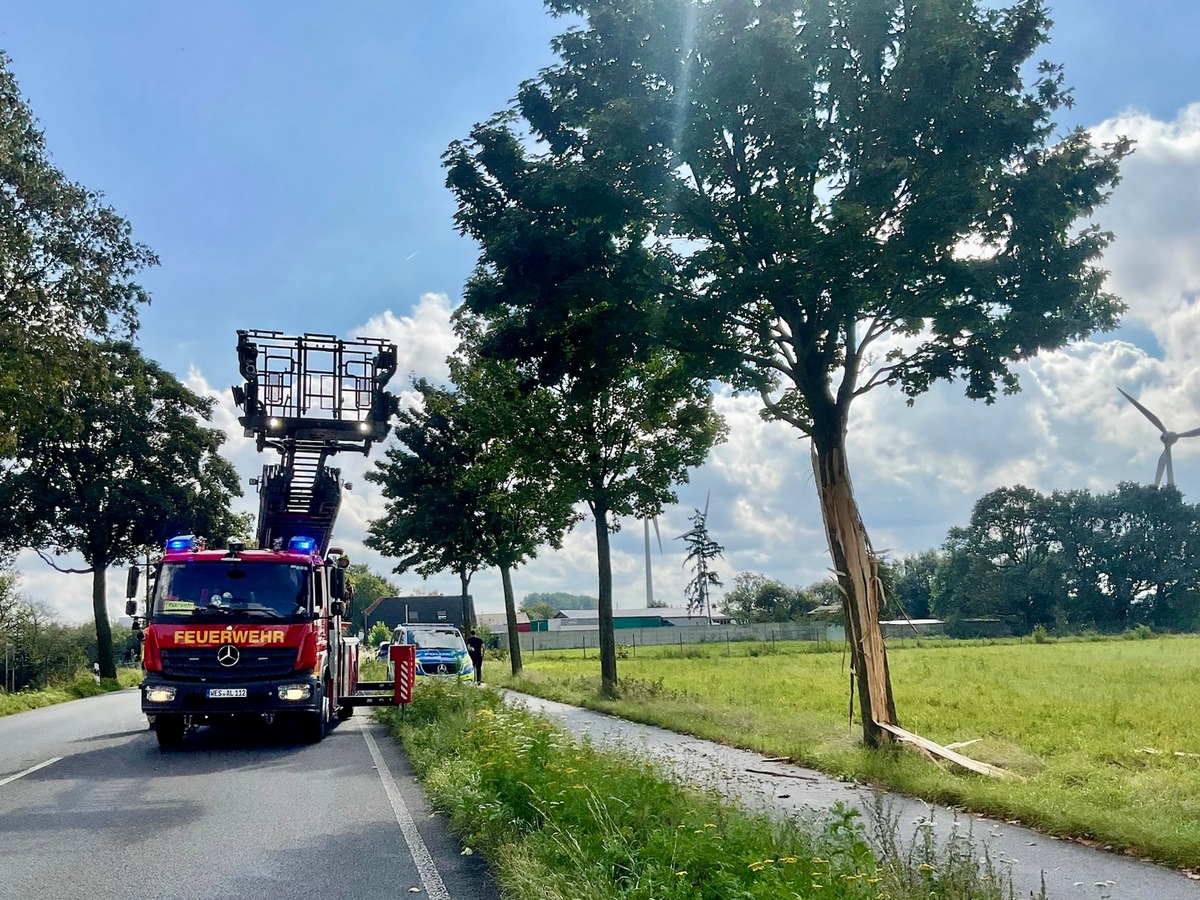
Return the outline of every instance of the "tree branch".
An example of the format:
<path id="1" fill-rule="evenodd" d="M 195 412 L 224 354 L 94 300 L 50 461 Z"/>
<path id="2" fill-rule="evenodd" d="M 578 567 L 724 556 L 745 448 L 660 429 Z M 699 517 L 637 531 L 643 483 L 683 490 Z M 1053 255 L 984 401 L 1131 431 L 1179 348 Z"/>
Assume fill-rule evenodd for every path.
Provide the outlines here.
<path id="1" fill-rule="evenodd" d="M 34 551 L 50 566 L 57 571 L 64 574 L 90 574 L 94 572 L 94 568 L 80 569 L 69 569 L 60 567 L 48 556 L 40 549 L 34 548 Z"/>

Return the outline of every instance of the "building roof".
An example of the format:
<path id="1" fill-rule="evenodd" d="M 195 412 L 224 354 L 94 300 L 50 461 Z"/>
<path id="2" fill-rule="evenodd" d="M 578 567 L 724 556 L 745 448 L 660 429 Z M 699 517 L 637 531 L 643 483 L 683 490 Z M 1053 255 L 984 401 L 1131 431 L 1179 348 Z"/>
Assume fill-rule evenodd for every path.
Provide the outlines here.
<path id="1" fill-rule="evenodd" d="M 700 619 L 708 620 L 708 615 L 698 611 L 690 611 L 686 608 L 680 607 L 649 607 L 645 608 L 613 609 L 613 618 Z M 595 609 L 583 609 L 579 610 L 560 610 L 554 618 L 579 619 L 594 619 L 599 617 L 599 611 Z M 714 609 L 712 613 L 712 619 L 724 619 L 728 618 L 724 613 Z"/>
<path id="2" fill-rule="evenodd" d="M 932 618 L 914 618 L 908 619 L 881 620 L 879 624 L 884 625 L 901 625 L 911 624 L 915 626 L 928 625 L 936 625 L 945 624 L 944 620 Z"/>
<path id="3" fill-rule="evenodd" d="M 507 614 L 504 612 L 493 612 L 491 613 L 478 613 L 476 617 L 477 623 L 489 626 L 496 625 L 507 626 Z M 529 617 L 524 611 L 516 611 L 516 620 L 517 624 L 528 624 L 530 621 Z"/>
<path id="4" fill-rule="evenodd" d="M 462 624 L 462 595 L 434 595 L 432 596 L 417 596 L 383 597 L 379 598 L 363 610 L 363 615 L 371 622 L 384 621 L 390 626 L 402 624 L 407 620 L 427 624 L 444 621 L 448 624 Z M 444 619 L 426 619 L 431 610 L 442 611 L 446 614 Z M 469 594 L 467 601 L 473 610 L 473 599 Z"/>

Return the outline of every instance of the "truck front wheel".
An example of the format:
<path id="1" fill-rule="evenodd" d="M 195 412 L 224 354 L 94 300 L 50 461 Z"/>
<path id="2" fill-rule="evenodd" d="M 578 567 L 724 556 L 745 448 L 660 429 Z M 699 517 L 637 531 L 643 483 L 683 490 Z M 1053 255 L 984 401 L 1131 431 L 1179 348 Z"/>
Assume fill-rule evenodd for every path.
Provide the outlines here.
<path id="1" fill-rule="evenodd" d="M 183 742 L 185 731 L 185 719 L 183 715 L 175 714 L 158 714 L 155 718 L 154 727 L 157 739 L 161 748 L 174 748 L 180 746 Z"/>
<path id="2" fill-rule="evenodd" d="M 315 744 L 321 742 L 325 737 L 329 727 L 329 710 L 324 686 L 318 690 L 317 703 L 317 711 L 306 715 L 303 726 L 305 739 L 308 743 Z"/>

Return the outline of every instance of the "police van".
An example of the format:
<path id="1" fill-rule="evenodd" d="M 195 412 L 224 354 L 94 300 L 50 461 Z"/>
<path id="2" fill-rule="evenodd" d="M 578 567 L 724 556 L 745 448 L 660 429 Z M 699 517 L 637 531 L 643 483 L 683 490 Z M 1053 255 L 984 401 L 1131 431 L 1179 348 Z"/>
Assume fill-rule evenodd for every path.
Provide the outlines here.
<path id="1" fill-rule="evenodd" d="M 417 676 L 452 678 L 465 681 L 474 679 L 474 666 L 469 656 L 465 640 L 458 627 L 442 624 L 406 624 L 395 627 L 391 640 L 392 645 L 411 645 L 415 647 Z M 389 661 L 389 679 L 394 677 L 393 664 Z"/>

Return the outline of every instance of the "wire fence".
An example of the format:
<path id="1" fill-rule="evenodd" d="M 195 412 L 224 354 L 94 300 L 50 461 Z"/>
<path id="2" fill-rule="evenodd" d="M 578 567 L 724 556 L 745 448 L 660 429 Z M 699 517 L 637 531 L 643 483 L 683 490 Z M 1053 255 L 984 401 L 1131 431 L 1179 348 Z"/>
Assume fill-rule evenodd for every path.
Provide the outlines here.
<path id="1" fill-rule="evenodd" d="M 797 641 L 839 643 L 844 641 L 844 628 L 837 624 L 801 622 L 783 622 L 740 625 L 704 625 L 617 629 L 614 633 L 616 644 L 634 654 L 639 647 L 674 645 L 681 646 L 718 643 L 732 644 L 739 642 L 773 643 L 777 641 Z M 594 650 L 599 646 L 599 629 L 565 629 L 554 631 L 522 632 L 518 636 L 522 652 L 535 654 L 539 651 Z M 494 635 L 500 648 L 508 649 L 508 635 L 502 631 Z"/>

